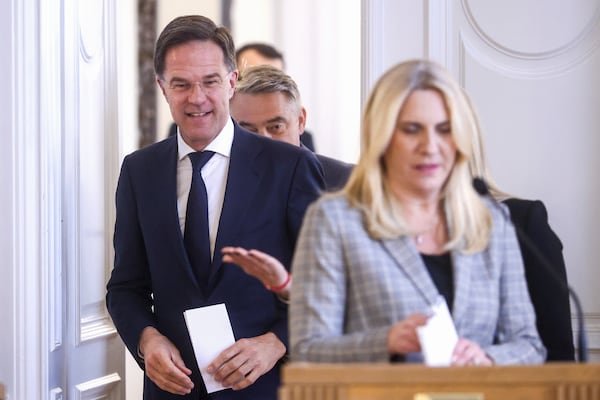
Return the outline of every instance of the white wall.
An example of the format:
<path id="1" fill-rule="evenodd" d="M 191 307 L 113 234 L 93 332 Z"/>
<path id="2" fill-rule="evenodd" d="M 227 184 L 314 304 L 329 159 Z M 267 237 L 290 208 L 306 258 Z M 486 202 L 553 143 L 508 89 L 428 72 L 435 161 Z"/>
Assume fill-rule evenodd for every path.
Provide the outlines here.
<path id="1" fill-rule="evenodd" d="M 285 53 L 287 64 L 287 71 L 298 84 L 307 112 L 307 127 L 314 135 L 317 152 L 349 162 L 356 162 L 359 151 L 360 99 L 361 61 L 361 9 L 360 0 L 330 0 L 326 1 L 312 0 L 297 1 L 293 0 L 283 0 L 278 3 L 279 17 L 275 20 L 280 46 Z"/>
<path id="2" fill-rule="evenodd" d="M 231 18 L 232 28 L 232 34 L 236 47 L 240 47 L 249 42 L 263 42 L 270 43 L 280 50 L 281 46 L 281 41 L 277 31 L 277 24 L 273 23 L 278 17 L 281 0 L 260 0 L 246 1 L 234 0 L 232 6 Z"/>

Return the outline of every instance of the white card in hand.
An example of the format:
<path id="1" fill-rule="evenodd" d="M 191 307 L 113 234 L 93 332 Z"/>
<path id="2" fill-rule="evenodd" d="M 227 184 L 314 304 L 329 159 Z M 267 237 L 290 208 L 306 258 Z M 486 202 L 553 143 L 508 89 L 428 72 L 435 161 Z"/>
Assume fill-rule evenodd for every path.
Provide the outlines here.
<path id="1" fill-rule="evenodd" d="M 197 362 L 208 393 L 211 393 L 228 388 L 215 381 L 213 376 L 206 371 L 207 366 L 225 349 L 235 343 L 233 332 L 226 308 L 224 303 L 211 306 L 203 307 L 184 311 L 184 316 L 188 329 L 192 343 Z"/>
<path id="2" fill-rule="evenodd" d="M 425 325 L 417 328 L 417 332 L 426 366 L 450 366 L 453 352 L 458 340 L 458 336 L 452 319 L 446 303 L 443 297 L 439 296 L 434 304 L 430 307 L 431 316 Z"/>

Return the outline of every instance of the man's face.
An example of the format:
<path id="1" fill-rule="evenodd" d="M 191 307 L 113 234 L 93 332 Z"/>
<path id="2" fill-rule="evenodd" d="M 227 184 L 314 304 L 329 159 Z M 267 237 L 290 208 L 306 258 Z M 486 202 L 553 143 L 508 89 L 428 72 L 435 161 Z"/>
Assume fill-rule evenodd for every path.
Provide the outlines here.
<path id="1" fill-rule="evenodd" d="M 284 92 L 278 92 L 255 94 L 249 94 L 237 92 L 230 101 L 231 116 L 237 121 L 239 125 L 248 130 L 273 139 L 286 142 L 298 146 L 300 145 L 300 136 L 304 131 L 306 119 L 306 110 L 288 98 Z"/>
<path id="2" fill-rule="evenodd" d="M 185 142 L 191 147 L 198 151 L 204 149 L 219 133 L 225 125 L 229 116 L 229 100 L 233 94 L 237 77 L 237 71 L 229 72 L 224 63 L 223 52 L 219 46 L 211 41 L 203 41 L 195 40 L 173 47 L 167 51 L 165 59 L 165 69 L 162 77 L 158 77 L 157 81 L 169 105 L 172 116 Z"/>

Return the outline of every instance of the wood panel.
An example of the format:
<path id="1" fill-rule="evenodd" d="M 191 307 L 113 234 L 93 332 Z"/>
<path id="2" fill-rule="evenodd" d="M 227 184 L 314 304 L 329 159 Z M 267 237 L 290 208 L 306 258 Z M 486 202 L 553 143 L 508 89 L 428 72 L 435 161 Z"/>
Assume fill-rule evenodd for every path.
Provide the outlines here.
<path id="1" fill-rule="evenodd" d="M 497 400 L 600 400 L 600 364 L 582 364 L 558 363 L 535 366 L 510 366 L 443 368 L 433 368 L 417 365 L 367 364 L 317 364 L 293 363 L 284 367 L 279 395 L 279 400 L 415 400 L 417 394 L 427 394 L 433 399 L 456 399 L 467 400 L 474 399 Z"/>

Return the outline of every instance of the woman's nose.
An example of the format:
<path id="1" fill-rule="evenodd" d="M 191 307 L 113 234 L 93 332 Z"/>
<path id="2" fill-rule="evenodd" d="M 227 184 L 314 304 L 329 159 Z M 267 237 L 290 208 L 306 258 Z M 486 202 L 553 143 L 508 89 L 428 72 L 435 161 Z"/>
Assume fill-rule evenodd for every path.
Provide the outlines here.
<path id="1" fill-rule="evenodd" d="M 428 151 L 434 151 L 437 147 L 437 137 L 436 133 L 434 129 L 427 129 L 421 136 L 421 142 L 422 148 Z"/>

